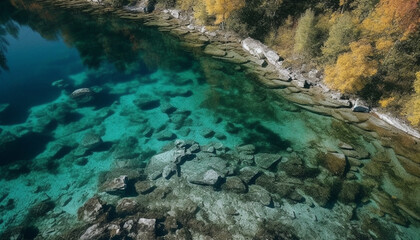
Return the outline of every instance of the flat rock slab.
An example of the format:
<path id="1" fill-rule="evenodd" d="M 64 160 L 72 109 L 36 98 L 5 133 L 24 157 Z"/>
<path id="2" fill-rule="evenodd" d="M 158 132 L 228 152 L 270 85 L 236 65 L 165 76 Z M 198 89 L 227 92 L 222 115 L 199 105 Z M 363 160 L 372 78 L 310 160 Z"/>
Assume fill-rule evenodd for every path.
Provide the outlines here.
<path id="1" fill-rule="evenodd" d="M 162 175 L 163 169 L 168 165 L 173 162 L 175 153 L 175 150 L 171 150 L 166 152 L 153 156 L 146 167 L 145 172 L 147 175 L 149 179 L 154 180 L 158 178 Z"/>
<path id="2" fill-rule="evenodd" d="M 204 172 L 198 173 L 194 175 L 189 176 L 188 179 L 189 182 L 195 184 L 204 185 L 208 185 L 213 186 L 217 184 L 222 177 L 221 176 L 219 173 L 212 169 L 211 169 Z"/>
<path id="3" fill-rule="evenodd" d="M 210 55 L 215 56 L 222 57 L 226 55 L 226 52 L 218 47 L 218 46 L 211 44 L 210 44 L 206 46 L 204 50 L 204 53 Z"/>
<path id="4" fill-rule="evenodd" d="M 250 184 L 254 182 L 262 173 L 261 169 L 260 169 L 256 167 L 245 167 L 240 170 L 239 178 L 240 177 L 246 184 Z"/>
<path id="5" fill-rule="evenodd" d="M 281 161 L 282 156 L 278 154 L 259 153 L 255 155 L 255 162 L 257 166 L 262 168 L 265 169 L 271 169 L 269 168 L 275 167 L 275 165 Z"/>

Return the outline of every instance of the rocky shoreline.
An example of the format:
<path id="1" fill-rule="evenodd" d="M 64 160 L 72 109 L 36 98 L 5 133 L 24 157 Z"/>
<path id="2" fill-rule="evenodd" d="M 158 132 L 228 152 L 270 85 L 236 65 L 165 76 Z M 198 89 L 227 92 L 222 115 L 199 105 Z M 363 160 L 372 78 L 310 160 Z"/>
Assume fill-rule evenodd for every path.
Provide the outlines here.
<path id="1" fill-rule="evenodd" d="M 245 65 L 253 65 L 246 68 L 260 68 L 258 69 L 246 69 L 261 75 L 259 80 L 269 88 L 290 88 L 292 92 L 305 91 L 309 93 L 309 95 L 324 99 L 328 102 L 334 102 L 342 107 L 346 107 L 352 108 L 354 112 L 359 112 L 370 113 L 370 117 L 383 121 L 395 128 L 420 140 L 420 132 L 405 121 L 394 116 L 378 108 L 372 109 L 360 99 L 356 98 L 343 98 L 341 94 L 328 88 L 323 82 L 323 77 L 321 72 L 315 69 L 307 71 L 293 70 L 282 66 L 283 59 L 274 51 L 259 41 L 251 38 L 243 39 L 235 33 L 222 30 L 208 31 L 204 26 L 196 25 L 193 16 L 176 9 L 159 9 L 146 13 L 147 5 L 147 1 L 143 1 L 133 6 L 125 6 L 120 9 L 105 7 L 99 2 L 95 0 L 73 0 L 69 1 L 61 0 L 53 4 L 64 7 L 79 7 L 85 5 L 88 1 L 94 8 L 90 10 L 86 8 L 85 12 L 90 12 L 96 14 L 103 12 L 112 12 L 125 19 L 138 20 L 145 21 L 145 25 L 158 27 L 162 31 L 168 32 L 179 37 L 185 41 L 186 47 L 199 48 L 205 47 L 203 52 L 214 57 L 226 61 Z M 229 55 L 229 50 L 239 50 L 237 46 L 242 46 L 242 50 L 253 57 L 248 56 L 242 52 L 236 52 L 232 51 Z M 295 98 L 285 98 L 300 105 L 300 100 L 294 102 Z M 284 93 L 277 91 L 278 94 L 284 97 Z M 347 121 L 348 119 L 337 118 L 341 120 Z M 330 107 L 329 103 L 325 106 Z M 334 117 L 337 115 L 330 115 Z"/>

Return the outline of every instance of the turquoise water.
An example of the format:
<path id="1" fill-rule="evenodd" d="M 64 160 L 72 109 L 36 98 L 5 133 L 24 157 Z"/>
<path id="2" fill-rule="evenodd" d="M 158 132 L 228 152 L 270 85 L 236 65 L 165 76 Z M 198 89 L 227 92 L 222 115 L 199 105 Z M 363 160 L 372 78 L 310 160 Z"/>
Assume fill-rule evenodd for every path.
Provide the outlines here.
<path id="1" fill-rule="evenodd" d="M 19 32 L 13 36 L 11 29 L 1 36 L 8 42 L 2 47 L 9 70 L 2 69 L 0 76 L 0 104 L 8 104 L 0 114 L 0 187 L 0 232 L 28 223 L 30 219 L 44 236 L 45 226 L 71 224 L 77 225 L 77 210 L 90 198 L 98 193 L 98 182 L 105 172 L 116 171 L 120 168 L 142 169 L 153 155 L 159 153 L 176 139 L 191 139 L 203 145 L 218 142 L 231 149 L 243 144 L 254 144 L 257 152 L 276 153 L 288 155 L 290 151 L 297 152 L 308 167 L 319 167 L 319 154 L 329 149 L 338 150 L 337 145 L 344 140 L 374 155 L 378 151 L 380 143 L 372 137 L 363 134 L 360 130 L 332 118 L 311 113 L 273 95 L 251 79 L 242 66 L 227 63 L 181 47 L 179 39 L 137 22 L 122 21 L 111 16 L 91 16 L 78 12 L 63 12 L 30 2 L 22 6 L 14 7 L 4 0 L 1 4 L 1 23 L 3 27 L 14 26 Z M 398 198 L 405 196 L 405 192 L 395 186 L 394 180 L 399 177 L 381 177 L 379 188 Z M 46 217 L 42 214 L 28 217 L 28 210 L 48 199 L 55 204 Z M 75 100 L 70 97 L 73 91 L 82 88 L 89 88 L 94 96 L 87 102 Z M 416 234 L 418 221 L 410 219 L 409 229 L 398 225 L 398 229 L 410 237 Z M 86 140 L 93 135 L 103 140 L 97 147 L 87 147 Z M 370 206 L 358 199 L 354 205 Z M 358 179 L 362 178 L 360 172 L 354 172 Z M 407 185 L 416 184 L 415 179 Z M 371 160 L 366 159 L 362 162 L 366 164 Z"/>

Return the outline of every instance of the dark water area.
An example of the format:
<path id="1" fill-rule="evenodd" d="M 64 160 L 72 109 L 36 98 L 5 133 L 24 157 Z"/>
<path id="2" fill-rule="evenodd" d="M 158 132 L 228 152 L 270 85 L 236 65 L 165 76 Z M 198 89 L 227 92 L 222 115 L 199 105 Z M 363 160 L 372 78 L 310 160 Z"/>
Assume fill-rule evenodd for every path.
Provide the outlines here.
<path id="1" fill-rule="evenodd" d="M 157 220 L 155 238 L 202 239 L 206 236 L 215 239 L 307 239 L 311 236 L 321 239 L 416 239 L 419 233 L 419 178 L 404 171 L 392 146 L 384 145 L 379 138 L 338 119 L 314 113 L 275 95 L 255 81 L 256 76 L 248 72 L 249 65 L 231 63 L 205 55 L 202 47 L 185 47 L 183 40 L 153 27 L 145 26 L 142 21 L 124 20 L 112 13 L 89 14 L 78 8 L 72 10 L 54 7 L 45 1 L 9 0 L 0 3 L 0 239 L 91 239 L 110 238 L 110 231 L 103 229 L 105 235 L 81 235 L 100 220 L 100 226 L 123 225 L 134 215 Z M 106 221 L 100 213 L 94 221 L 89 220 L 77 210 L 95 201 L 94 195 L 107 202 L 100 211 L 107 214 Z M 166 160 L 154 155 L 161 153 L 169 159 L 178 154 L 177 150 L 189 153 L 171 170 L 164 165 L 155 179 L 153 169 Z M 191 178 L 204 170 L 206 174 L 220 174 L 217 182 L 210 184 Z M 110 189 L 109 184 L 123 176 L 127 177 L 123 191 Z M 138 208 L 127 210 L 120 207 L 123 201 L 139 204 Z M 137 238 L 142 240 L 143 233 L 138 229 Z M 406 156 L 416 156 L 411 150 Z M 130 234 L 126 228 L 121 234 Z M 186 208 L 196 206 L 196 211 Z M 180 224 L 166 223 L 172 220 Z"/>

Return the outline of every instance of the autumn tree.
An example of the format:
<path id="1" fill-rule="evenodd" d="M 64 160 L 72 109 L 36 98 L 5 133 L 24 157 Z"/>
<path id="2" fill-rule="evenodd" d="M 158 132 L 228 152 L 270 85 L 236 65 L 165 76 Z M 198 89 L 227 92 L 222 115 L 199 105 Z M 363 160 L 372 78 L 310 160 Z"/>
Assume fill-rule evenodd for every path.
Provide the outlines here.
<path id="1" fill-rule="evenodd" d="M 357 29 L 350 14 L 346 13 L 340 16 L 339 16 L 335 23 L 331 27 L 329 31 L 329 35 L 327 40 L 322 48 L 322 52 L 325 57 L 330 61 L 335 61 L 338 55 L 349 50 L 350 48 L 349 44 L 356 40 L 358 33 Z"/>
<path id="2" fill-rule="evenodd" d="M 335 65 L 325 67 L 325 82 L 331 87 L 340 91 L 353 93 L 361 90 L 367 83 L 370 77 L 376 74 L 378 65 L 377 61 L 369 59 L 373 53 L 373 49 L 371 45 L 362 41 L 350 43 L 351 51 L 340 55 Z"/>
<path id="3" fill-rule="evenodd" d="M 414 83 L 414 91 L 415 91 L 411 98 L 406 104 L 404 110 L 405 115 L 406 115 L 408 120 L 414 125 L 419 125 L 420 123 L 420 72 L 416 72 L 416 79 Z"/>
<path id="4" fill-rule="evenodd" d="M 387 51 L 392 47 L 394 42 L 406 39 L 407 35 L 415 31 L 418 27 L 420 23 L 420 19 L 419 0 L 380 0 L 375 9 L 362 23 L 363 28 L 366 36 L 372 39 L 377 39 L 379 50 Z"/>
<path id="5" fill-rule="evenodd" d="M 316 39 L 316 34 L 317 34 L 315 26 L 316 22 L 315 21 L 315 16 L 314 12 L 309 8 L 301 17 L 299 20 L 295 35 L 294 51 L 299 54 L 310 56 L 314 55 L 315 51 L 314 46 L 317 44 Z"/>
<path id="6" fill-rule="evenodd" d="M 223 29 L 224 28 L 224 24 L 226 20 L 230 15 L 233 11 L 240 9 L 245 6 L 245 0 L 205 0 L 206 9 L 207 11 L 210 15 L 214 15 L 216 18 L 214 24 L 221 24 Z"/>

